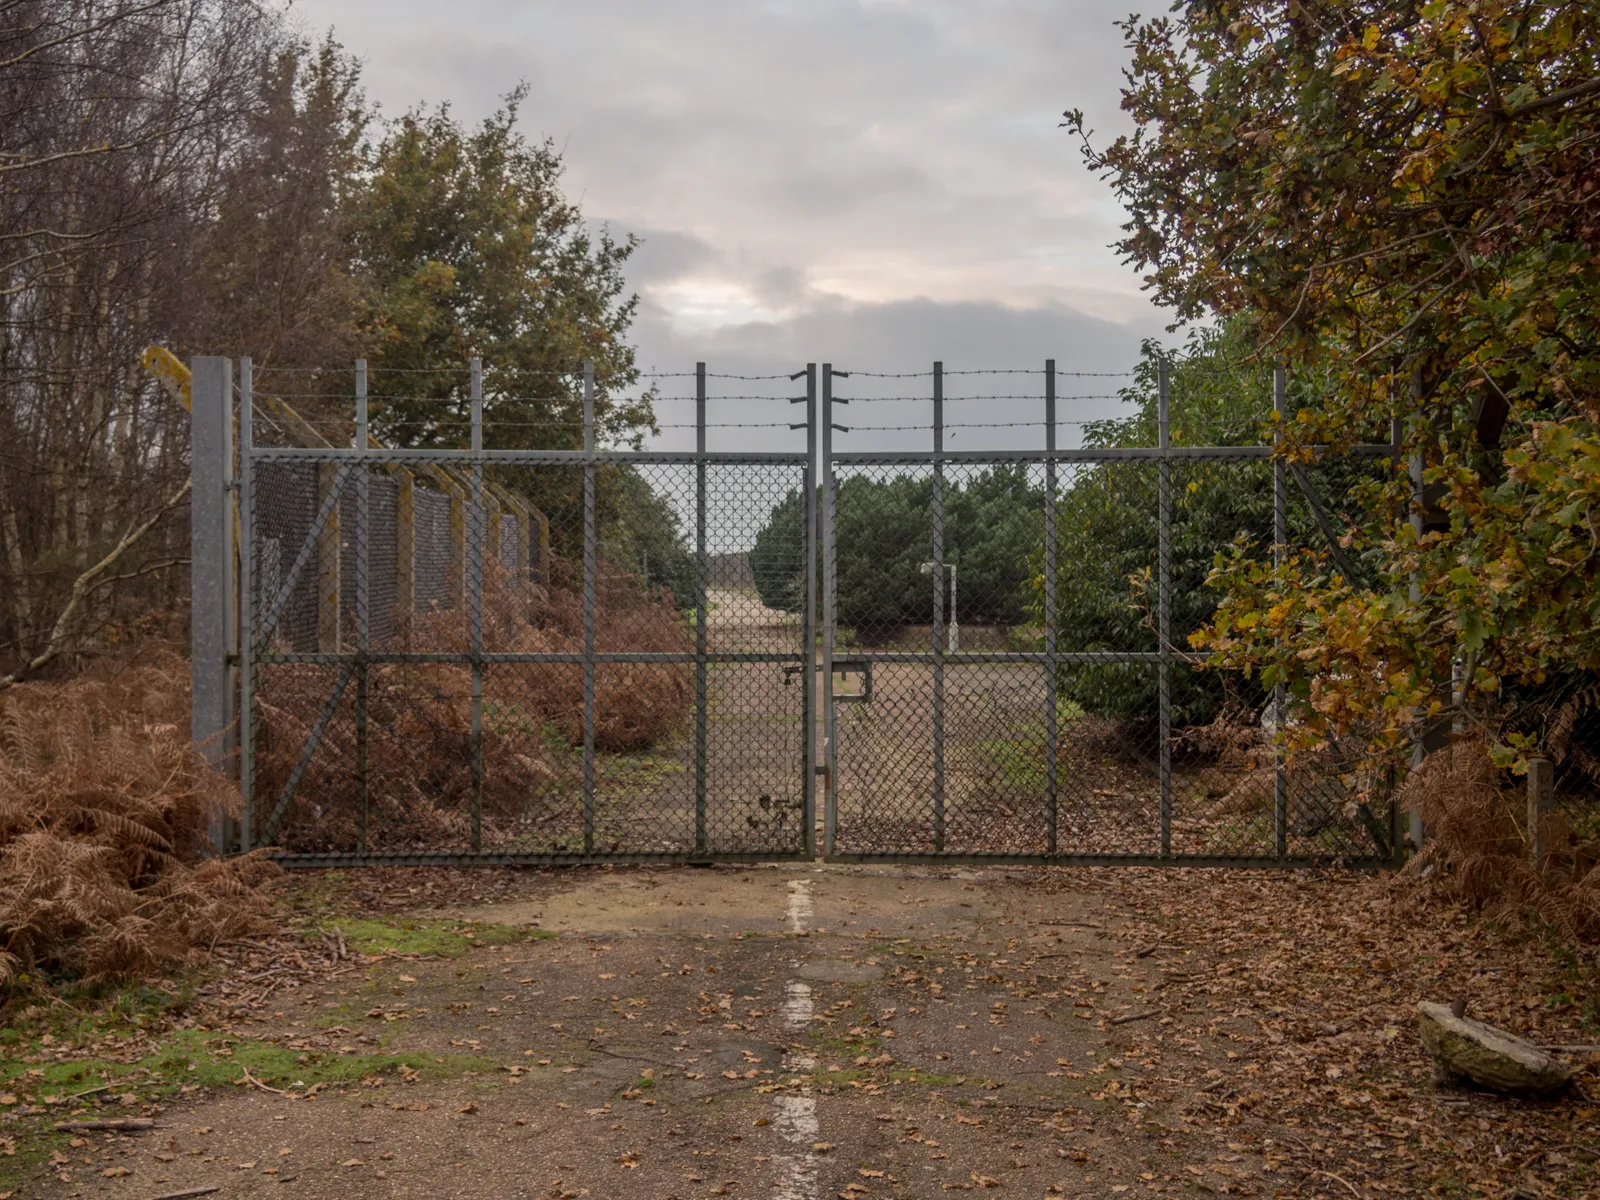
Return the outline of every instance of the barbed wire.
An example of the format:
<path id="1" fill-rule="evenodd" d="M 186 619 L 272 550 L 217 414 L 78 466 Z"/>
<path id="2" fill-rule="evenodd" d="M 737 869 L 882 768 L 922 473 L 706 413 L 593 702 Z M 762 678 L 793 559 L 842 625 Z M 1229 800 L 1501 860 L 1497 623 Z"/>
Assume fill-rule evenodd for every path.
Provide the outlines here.
<path id="1" fill-rule="evenodd" d="M 850 403 L 854 405 L 886 405 L 886 403 L 933 402 L 931 395 L 853 395 L 844 398 L 835 396 L 834 403 Z M 972 400 L 1043 400 L 1043 395 L 1029 393 L 1020 395 L 947 395 L 941 402 L 954 405 Z M 1099 392 L 1099 394 L 1059 395 L 1055 400 L 1119 400 L 1123 397 L 1117 392 Z"/>
<path id="2" fill-rule="evenodd" d="M 581 428 L 585 425 L 582 420 L 551 422 L 486 420 L 482 424 L 483 429 L 510 428 Z M 760 428 L 789 429 L 793 427 L 789 422 L 707 422 L 704 428 Z M 395 425 L 418 425 L 430 428 L 457 428 L 470 427 L 472 422 L 465 420 L 430 420 L 413 422 L 397 421 Z M 695 423 L 669 423 L 638 427 L 641 431 L 651 429 L 695 429 L 701 427 Z"/>
<path id="3" fill-rule="evenodd" d="M 995 368 L 991 369 L 972 369 L 946 370 L 942 373 L 946 376 L 967 375 L 1007 375 L 1011 374 L 1038 375 L 1046 374 L 1043 369 L 1020 368 Z M 1136 373 L 1132 371 L 1103 372 L 1063 371 L 1058 369 L 1055 373 L 1057 377 L 1098 378 L 1130 378 Z"/>
<path id="4" fill-rule="evenodd" d="M 1001 422 L 965 422 L 958 424 L 946 424 L 943 429 L 947 434 L 964 429 L 993 428 L 1046 427 L 1049 423 L 1042 420 L 1035 421 Z M 846 432 L 919 431 L 932 432 L 932 426 L 926 423 L 910 425 L 851 425 L 846 428 Z M 1056 421 L 1057 426 L 1085 426 L 1099 424 L 1099 421 Z"/>

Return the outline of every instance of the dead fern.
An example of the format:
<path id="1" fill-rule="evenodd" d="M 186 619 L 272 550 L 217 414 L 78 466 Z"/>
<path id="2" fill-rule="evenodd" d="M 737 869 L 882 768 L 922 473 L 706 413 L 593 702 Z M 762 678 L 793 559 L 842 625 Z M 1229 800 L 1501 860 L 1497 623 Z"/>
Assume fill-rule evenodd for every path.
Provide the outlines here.
<path id="1" fill-rule="evenodd" d="M 1525 784 L 1495 766 L 1484 741 L 1464 740 L 1432 754 L 1411 776 L 1399 795 L 1402 803 L 1419 806 L 1429 830 L 1429 845 L 1417 861 L 1418 868 L 1435 867 L 1434 886 L 1447 896 L 1497 918 L 1516 919 L 1533 913 L 1565 938 L 1580 941 L 1600 941 L 1600 840 L 1579 836 L 1559 811 L 1547 818 L 1544 831 L 1548 851 L 1537 863 L 1529 860 Z"/>
<path id="2" fill-rule="evenodd" d="M 353 686 L 327 721 L 322 716 L 337 674 L 321 664 L 276 665 L 259 673 L 256 703 L 256 794 L 265 813 L 255 836 L 283 849 L 306 852 L 350 849 L 365 832 L 369 847 L 426 851 L 460 843 L 469 836 L 472 788 L 471 668 L 461 663 L 375 664 L 368 676 L 367 713 L 368 809 L 364 813 L 354 798 L 361 794 Z M 584 673 L 580 663 L 493 664 L 484 674 L 482 819 L 497 838 L 552 836 L 571 809 L 571 759 L 583 742 Z M 546 583 L 530 585 L 491 560 L 484 565 L 481 642 L 497 651 L 580 653 L 585 643 L 581 584 L 568 560 L 553 555 Z M 663 744 L 683 728 L 692 703 L 693 668 L 681 663 L 610 663 L 596 669 L 594 741 L 600 752 L 631 753 Z M 692 627 L 667 594 L 603 563 L 597 583 L 596 650 L 682 653 L 693 649 Z M 395 646 L 465 656 L 472 645 L 465 607 L 396 614 Z M 320 721 L 324 734 L 275 827 L 269 817 Z"/>
<path id="3" fill-rule="evenodd" d="M 109 677 L 20 685 L 0 696 L 0 989 L 14 985 L 23 974 L 71 977 L 90 984 L 149 975 L 203 955 L 214 943 L 263 927 L 264 902 L 247 884 L 262 864 L 207 861 L 210 818 L 235 803 L 228 784 L 204 764 L 189 741 L 187 663 L 168 651 Z"/>

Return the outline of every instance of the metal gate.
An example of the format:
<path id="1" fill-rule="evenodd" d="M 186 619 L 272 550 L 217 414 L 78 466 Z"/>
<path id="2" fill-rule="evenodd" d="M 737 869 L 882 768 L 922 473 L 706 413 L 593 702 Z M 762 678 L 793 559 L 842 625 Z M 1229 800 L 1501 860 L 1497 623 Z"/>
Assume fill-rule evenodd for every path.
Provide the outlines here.
<path id="1" fill-rule="evenodd" d="M 785 496 L 814 496 L 814 456 L 803 453 L 707 453 L 707 372 L 697 370 L 697 449 L 683 454 L 598 449 L 593 365 L 572 382 L 582 390 L 584 450 L 484 449 L 483 370 L 471 364 L 469 449 L 388 449 L 369 435 L 366 371 L 357 370 L 350 444 L 333 446 L 280 397 L 255 397 L 249 360 L 243 361 L 239 389 L 240 628 L 242 847 L 270 846 L 289 864 L 759 860 L 814 857 L 813 690 L 804 686 L 814 639 L 814 585 L 793 612 L 767 610 L 751 596 L 748 533 Z M 813 521 L 763 543 L 761 570 L 814 572 Z"/>
<path id="2" fill-rule="evenodd" d="M 822 368 L 824 614 L 826 855 L 831 860 L 1247 865 L 1388 860 L 1399 843 L 1394 806 L 1329 752 L 1287 760 L 1273 738 L 1273 717 L 1288 711 L 1283 694 L 1251 695 L 1248 681 L 1201 670 L 1185 639 L 1216 601 L 1202 590 L 1214 554 L 1243 532 L 1283 557 L 1294 538 L 1329 524 L 1305 468 L 1292 468 L 1303 489 L 1291 494 L 1288 467 L 1266 446 L 1173 446 L 1167 370 L 1160 370 L 1155 446 L 1058 449 L 1057 369 L 1050 361 L 1038 392 L 1045 446 L 1032 451 L 956 451 L 945 447 L 945 403 L 1019 401 L 1017 394 L 946 396 L 942 364 L 925 373 L 932 413 L 928 450 L 895 453 L 836 450 L 834 436 L 872 429 L 836 424 L 835 369 Z M 1387 444 L 1358 446 L 1348 461 L 1391 460 L 1395 449 Z M 1275 402 L 1282 410 L 1285 377 L 1278 371 Z M 881 574 L 861 579 L 866 563 Z"/>
<path id="3" fill-rule="evenodd" d="M 1056 364 L 1029 373 L 1046 444 L 1033 450 L 948 449 L 945 403 L 1020 401 L 1024 396 L 944 393 L 957 372 L 924 372 L 926 395 L 870 398 L 929 402 L 926 450 L 838 449 L 834 441 L 873 427 L 836 423 L 840 370 L 812 365 L 788 378 L 805 380 L 804 452 L 708 452 L 706 367 L 695 371 L 696 449 L 673 453 L 599 449 L 592 365 L 569 382 L 582 401 L 583 450 L 484 448 L 483 370 L 471 364 L 466 449 L 392 449 L 370 436 L 366 371 L 358 366 L 346 430 L 305 419 L 281 396 L 256 396 L 248 359 L 239 363 L 237 481 L 201 488 L 202 413 L 225 430 L 233 386 L 225 359 L 196 372 L 196 733 L 230 725 L 200 714 L 219 696 L 239 696 L 237 761 L 244 805 L 236 842 L 295 864 L 779 860 L 1112 863 L 1258 864 L 1387 861 L 1400 843 L 1394 806 L 1332 751 L 1286 760 L 1272 732 L 1292 715 L 1282 696 L 1200 667 L 1185 640 L 1215 604 L 1202 587 L 1214 554 L 1243 533 L 1282 556 L 1301 539 L 1332 530 L 1305 469 L 1274 460 L 1270 445 L 1175 446 L 1164 369 L 1153 445 L 1058 448 Z M 202 565 L 227 492 L 238 497 L 237 653 L 211 675 L 199 647 L 226 645 L 206 614 L 233 611 Z M 1341 462 L 1387 467 L 1388 444 L 1361 446 Z"/>

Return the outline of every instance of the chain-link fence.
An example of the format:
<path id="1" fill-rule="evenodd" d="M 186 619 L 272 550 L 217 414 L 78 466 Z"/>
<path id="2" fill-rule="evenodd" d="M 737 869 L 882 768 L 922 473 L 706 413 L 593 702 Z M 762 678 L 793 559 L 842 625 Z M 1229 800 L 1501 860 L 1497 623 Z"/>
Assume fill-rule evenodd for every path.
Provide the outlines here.
<path id="1" fill-rule="evenodd" d="M 1354 485 L 1390 467 L 1387 445 L 1305 467 L 1275 461 L 1251 422 L 1239 445 L 1191 445 L 1171 424 L 1165 376 L 1151 429 L 1056 446 L 1058 406 L 1128 398 L 1099 388 L 1059 397 L 1055 365 L 999 392 L 940 369 L 871 386 L 863 372 L 852 400 L 834 394 L 842 371 L 806 369 L 804 395 L 707 396 L 716 376 L 697 370 L 693 450 L 598 449 L 592 373 L 565 379 L 583 413 L 582 449 L 492 445 L 479 370 L 454 403 L 467 417 L 402 431 L 423 441 L 451 422 L 464 427 L 458 444 L 394 450 L 373 437 L 363 374 L 340 415 L 302 422 L 281 398 L 257 403 L 248 367 L 241 376 L 240 516 L 247 553 L 241 574 L 244 845 L 270 845 L 291 862 L 699 860 L 827 856 L 839 860 L 952 859 L 1081 862 L 1353 862 L 1391 858 L 1397 838 L 1390 797 L 1332 750 L 1286 758 L 1276 734 L 1293 709 L 1254 680 L 1202 667 L 1187 638 L 1209 620 L 1218 596 L 1205 585 L 1218 551 L 1241 539 L 1265 555 L 1332 543 Z M 707 428 L 782 429 L 807 449 L 708 451 Z M 1031 450 L 980 449 L 987 430 L 1044 426 L 1043 445 Z M 926 406 L 874 425 L 877 401 Z M 785 404 L 782 422 L 749 419 L 763 401 Z M 740 418 L 708 426 L 708 402 Z"/>

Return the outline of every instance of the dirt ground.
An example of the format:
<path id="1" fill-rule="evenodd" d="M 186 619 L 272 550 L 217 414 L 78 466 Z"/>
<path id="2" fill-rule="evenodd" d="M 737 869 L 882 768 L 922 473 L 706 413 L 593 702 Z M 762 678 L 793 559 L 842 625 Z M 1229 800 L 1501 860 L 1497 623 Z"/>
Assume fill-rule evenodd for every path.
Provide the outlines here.
<path id="1" fill-rule="evenodd" d="M 458 956 L 347 950 L 335 917 L 321 920 L 330 964 L 277 977 L 269 966 L 213 987 L 209 1021 L 234 1039 L 352 1056 L 378 1050 L 417 1062 L 330 1087 L 250 1078 L 148 1103 L 104 1100 L 112 1115 L 148 1114 L 157 1127 L 141 1134 L 85 1133 L 12 1194 L 16 1197 L 167 1197 L 211 1187 L 218 1197 L 583 1197 L 658 1200 L 710 1197 L 925 1197 L 991 1189 L 1001 1196 L 1595 1196 L 1596 1112 L 1583 1088 L 1543 1104 L 1434 1090 L 1415 1047 L 1414 987 L 1396 983 L 1397 957 L 1417 957 L 1403 940 L 1361 934 L 1359 916 L 1381 929 L 1408 903 L 1381 880 L 1249 873 L 920 870 L 811 865 L 464 873 L 436 891 L 423 871 L 350 873 L 335 904 L 392 922 L 450 921 L 484 943 Z M 1432 920 L 1442 959 L 1415 972 L 1429 995 L 1470 987 L 1475 1008 L 1547 1040 L 1594 1041 L 1584 999 L 1561 992 L 1560 962 L 1442 914 Z M 1359 915 L 1353 923 L 1318 925 L 1335 897 Z M 1531 978 L 1548 991 L 1521 1003 Z"/>

